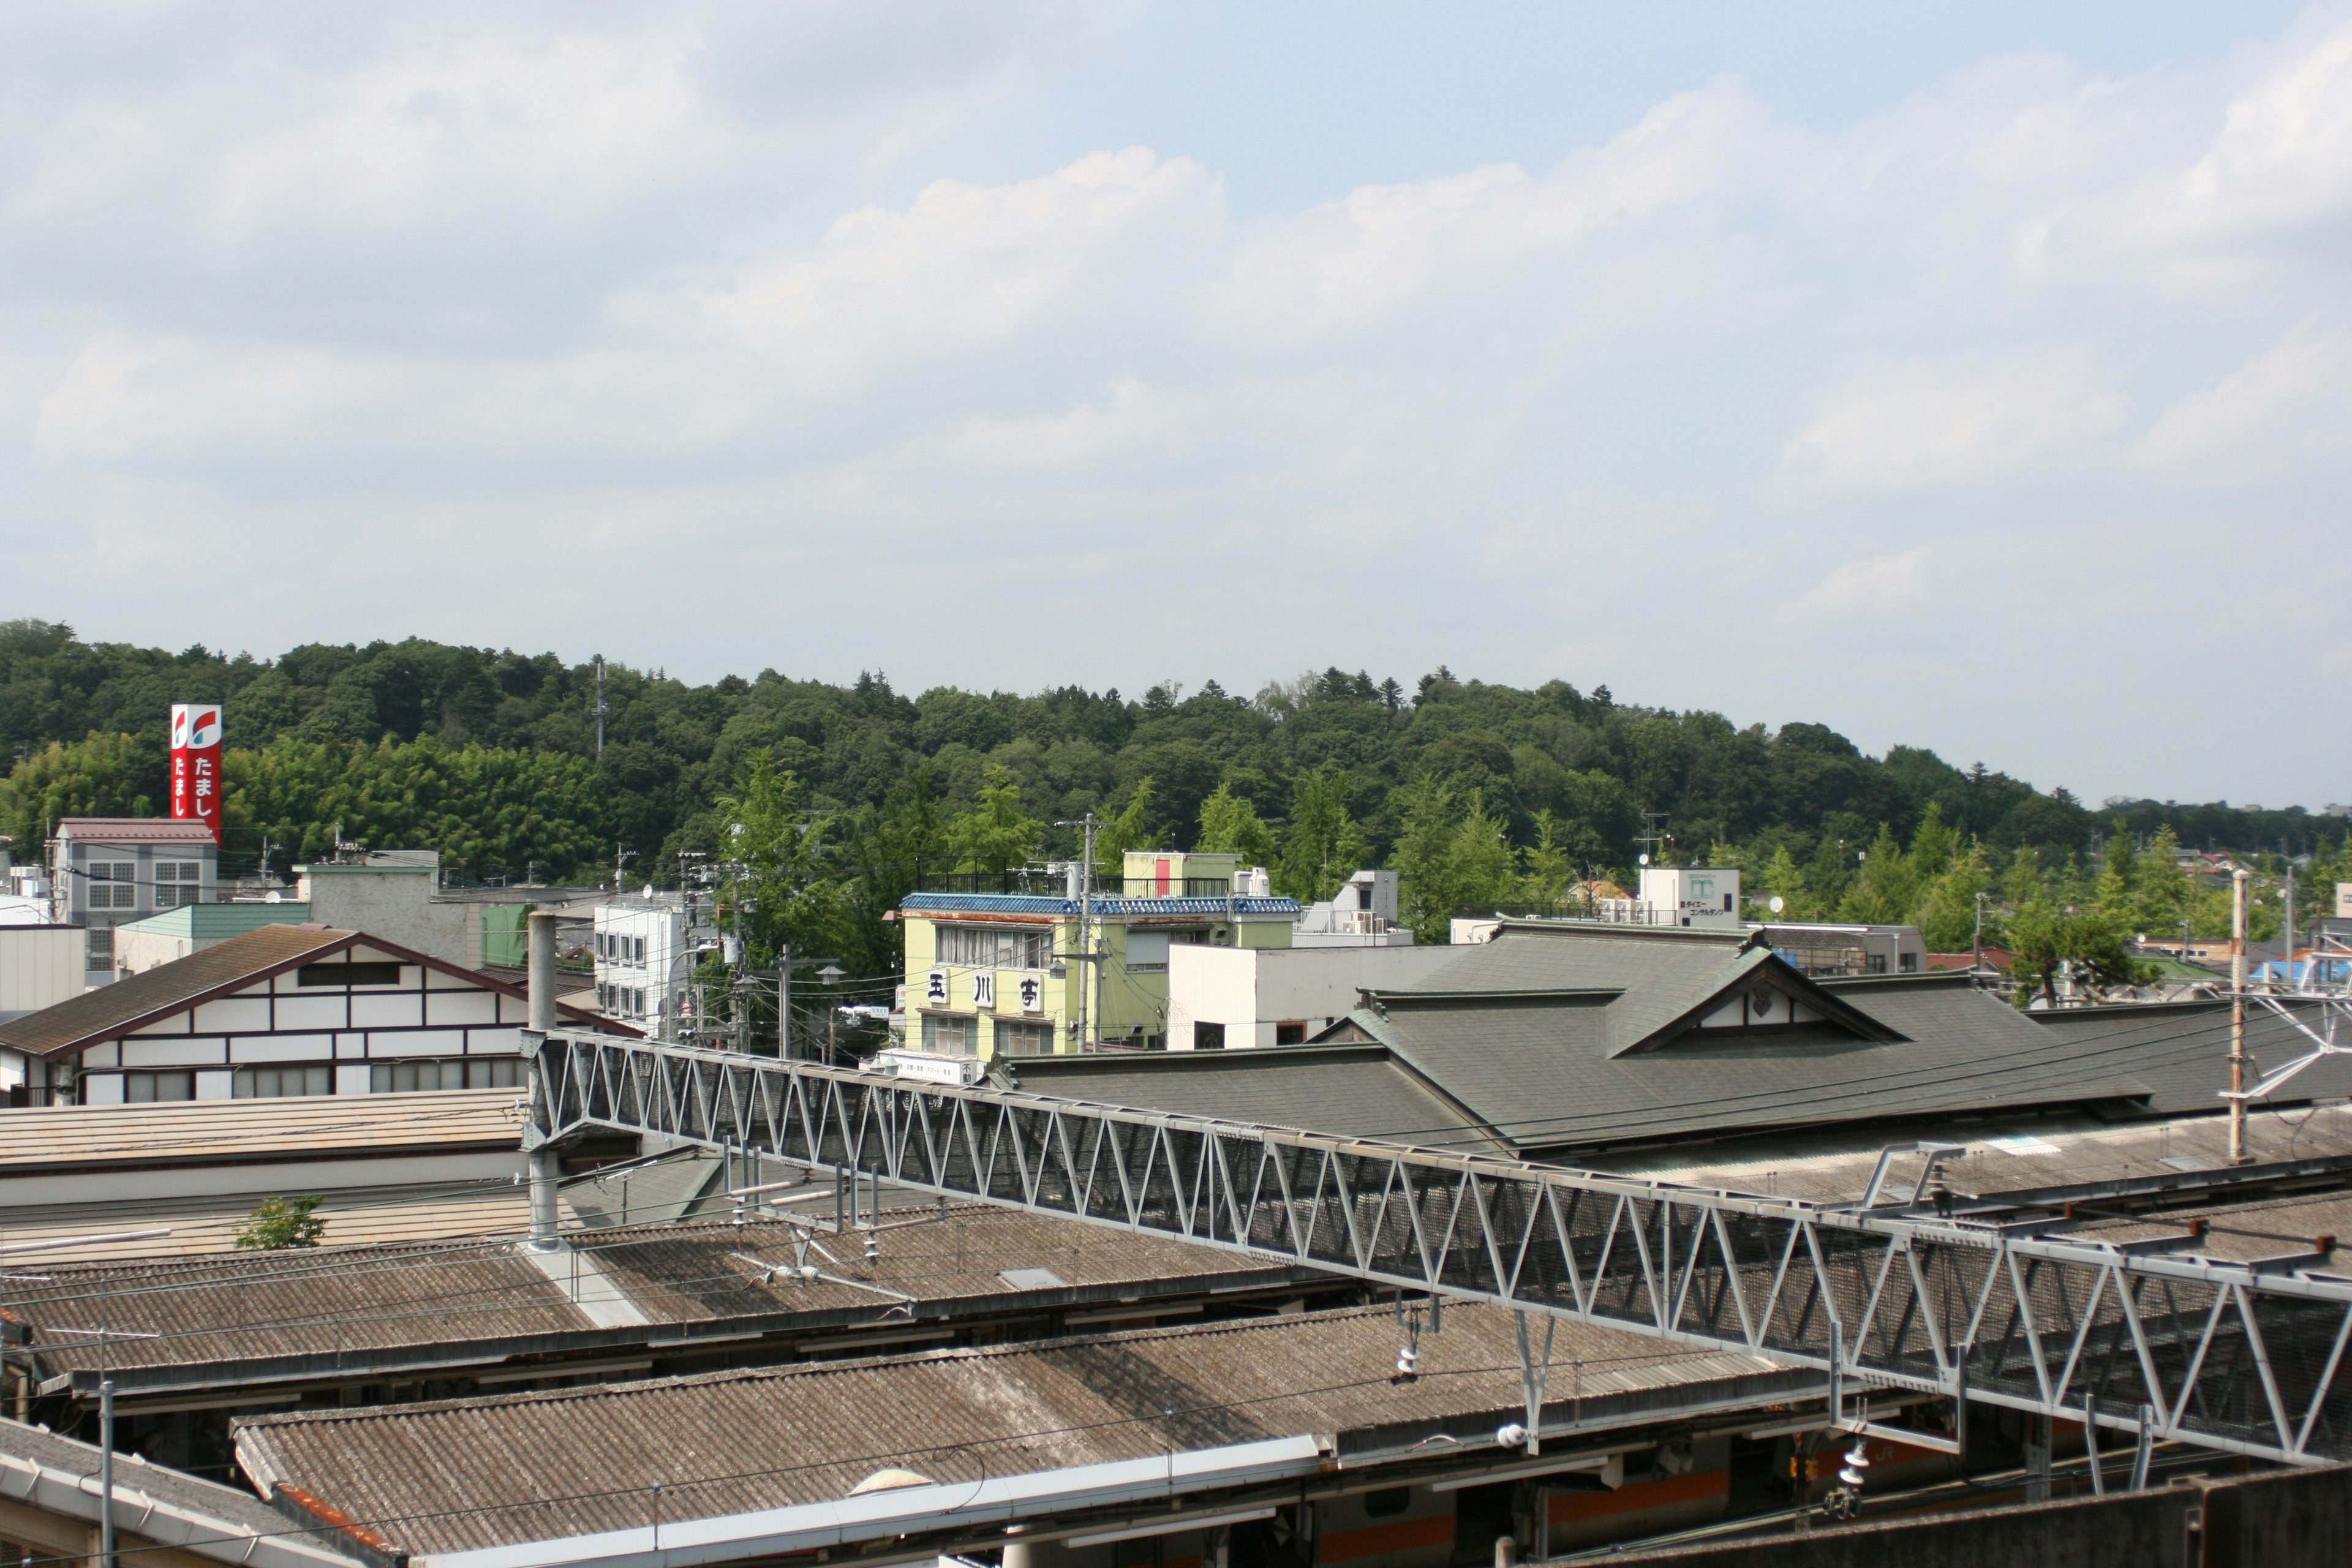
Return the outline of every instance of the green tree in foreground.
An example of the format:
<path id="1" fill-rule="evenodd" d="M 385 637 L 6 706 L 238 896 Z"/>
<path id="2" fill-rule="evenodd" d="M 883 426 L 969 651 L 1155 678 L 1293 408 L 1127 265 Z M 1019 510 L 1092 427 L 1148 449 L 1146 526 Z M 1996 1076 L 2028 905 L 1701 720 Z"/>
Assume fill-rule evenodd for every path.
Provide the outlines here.
<path id="1" fill-rule="evenodd" d="M 268 1250 L 318 1247 L 328 1222 L 313 1212 L 324 1203 L 321 1195 L 312 1194 L 289 1198 L 271 1197 L 260 1205 L 234 1236 L 237 1249 Z"/>
<path id="2" fill-rule="evenodd" d="M 1031 859 L 1044 833 L 1044 824 L 1023 811 L 1019 787 L 1003 764 L 989 764 L 977 806 L 950 822 L 946 836 L 950 852 L 959 858 L 959 871 L 1001 873 Z"/>
<path id="3" fill-rule="evenodd" d="M 1276 890 L 1304 904 L 1330 899 L 1349 875 L 1370 863 L 1370 847 L 1348 811 L 1345 774 L 1328 764 L 1299 777 L 1294 791 L 1291 823 L 1276 871 Z"/>

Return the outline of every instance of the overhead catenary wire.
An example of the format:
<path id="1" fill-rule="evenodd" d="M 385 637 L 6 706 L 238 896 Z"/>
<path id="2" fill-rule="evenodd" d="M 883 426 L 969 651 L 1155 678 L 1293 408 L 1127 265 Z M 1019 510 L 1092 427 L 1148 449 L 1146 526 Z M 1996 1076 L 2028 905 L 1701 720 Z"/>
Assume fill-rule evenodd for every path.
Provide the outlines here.
<path id="1" fill-rule="evenodd" d="M 1042 1439 L 1075 1436 L 1153 1422 L 1229 1412 L 1287 1399 L 1299 1399 L 1390 1384 L 1392 1378 L 1385 1371 L 1379 1375 L 1235 1399 L 1164 1407 L 1158 1411 L 1018 1434 L 985 1447 L 961 1441 L 731 1471 L 720 1475 L 533 1498 L 529 1502 L 379 1515 L 348 1521 L 345 1526 L 377 1531 L 402 1524 L 566 1507 L 582 1503 L 700 1489 L 795 1475 L 950 1454 L 980 1456 L 982 1468 L 991 1447 L 1017 1444 L 1025 1447 Z M 183 1550 L 194 1545 L 332 1534 L 336 1527 L 320 1525 L 123 1550 L 123 1557 L 138 1552 Z M 1520 1373 L 1517 1360 L 1475 1367 L 1422 1369 L 1417 1381 Z M 1584 1367 L 1670 1360 L 1684 1352 L 1680 1347 L 1662 1347 L 1661 1352 L 1583 1360 Z M 751 1376 L 825 1375 L 830 1369 L 822 1365 L 753 1372 Z M 19 1567 L 84 1563 L 85 1554 L 23 1558 Z M 504 1403 L 518 1404 L 547 1397 L 540 1393 L 499 1396 Z M 984 1353 L 1005 1353 L 1005 1347 L 990 1347 Z M 577 1398 L 582 1391 L 567 1390 L 563 1394 Z"/>

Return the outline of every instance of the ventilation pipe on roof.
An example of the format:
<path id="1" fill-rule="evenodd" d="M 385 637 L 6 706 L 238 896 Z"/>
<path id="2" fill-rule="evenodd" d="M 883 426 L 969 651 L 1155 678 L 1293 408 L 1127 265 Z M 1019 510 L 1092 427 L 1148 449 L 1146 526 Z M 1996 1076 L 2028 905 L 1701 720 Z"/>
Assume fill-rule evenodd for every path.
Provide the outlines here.
<path id="1" fill-rule="evenodd" d="M 528 965 L 529 1031 L 541 1039 L 557 1026 L 556 979 L 557 918 L 552 912 L 534 910 L 528 915 Z M 551 1250 L 560 1246 L 558 1189 L 561 1174 L 560 1157 L 553 1146 L 542 1142 L 530 1151 L 530 1245 L 538 1250 Z M 535 1050 L 540 1039 L 534 1037 L 529 1042 Z"/>

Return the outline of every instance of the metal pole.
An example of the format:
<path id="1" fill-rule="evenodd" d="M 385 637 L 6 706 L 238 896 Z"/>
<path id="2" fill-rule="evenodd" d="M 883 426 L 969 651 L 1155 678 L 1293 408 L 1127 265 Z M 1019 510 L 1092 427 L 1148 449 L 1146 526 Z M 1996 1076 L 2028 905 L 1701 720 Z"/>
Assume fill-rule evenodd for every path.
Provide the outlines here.
<path id="1" fill-rule="evenodd" d="M 113 1433 L 113 1405 L 115 1385 L 110 1376 L 102 1378 L 100 1390 L 100 1412 L 101 1568 L 117 1568 L 116 1531 L 112 1508 L 113 1497 L 112 1477 L 114 1450 Z"/>
<path id="2" fill-rule="evenodd" d="M 2232 881 L 2231 935 L 2231 1024 L 2229 1161 L 2233 1165 L 2248 1163 L 2245 1132 L 2245 1037 L 2247 966 L 2246 942 L 2248 902 L 2248 872 L 2242 868 L 2234 872 Z"/>
<path id="3" fill-rule="evenodd" d="M 557 1027 L 558 1019 L 556 980 L 557 916 L 551 911 L 534 910 L 528 915 L 528 1026 L 543 1047 L 546 1036 Z M 559 1247 L 561 1156 L 553 1146 L 541 1142 L 529 1150 L 530 1244 L 534 1250 L 544 1251 Z M 540 1070 L 541 1050 L 533 1050 L 530 1068 L 535 1076 Z"/>
<path id="4" fill-rule="evenodd" d="M 1091 810 L 1082 819 L 1082 847 L 1078 933 L 1078 954 L 1081 963 L 1076 1013 L 1078 1048 L 1082 1050 L 1091 1038 L 1092 964 L 1090 927 L 1096 820 Z"/>
<path id="5" fill-rule="evenodd" d="M 789 943 L 779 946 L 779 1022 L 778 1043 L 780 1059 L 790 1059 L 792 1053 L 790 1014 L 790 982 L 793 966 L 793 951 Z"/>
<path id="6" fill-rule="evenodd" d="M 2284 942 L 2284 968 L 2279 977 L 2286 990 L 2294 991 L 2294 954 L 2296 932 L 2294 870 L 2290 863 L 2285 868 L 2283 882 Z"/>

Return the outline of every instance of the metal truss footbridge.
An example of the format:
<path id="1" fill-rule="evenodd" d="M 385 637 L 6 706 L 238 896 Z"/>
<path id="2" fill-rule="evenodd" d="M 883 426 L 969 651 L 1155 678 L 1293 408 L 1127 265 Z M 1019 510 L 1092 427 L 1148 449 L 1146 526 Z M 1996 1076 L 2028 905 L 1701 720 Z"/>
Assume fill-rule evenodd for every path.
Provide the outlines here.
<path id="1" fill-rule="evenodd" d="M 1828 1206 L 1395 1144 L 597 1036 L 551 1032 L 537 1040 L 530 1115 L 533 1144 L 595 1127 L 660 1135 L 935 1194 L 1218 1247 L 1394 1288 L 1561 1317 L 1696 1346 L 1766 1354 L 1855 1384 L 1934 1394 L 2303 1465 L 2352 1458 L 2352 1279 L 2319 1271 L 2324 1257 L 2246 1265 L 2034 1233 L 2033 1226 L 1937 1216 L 1916 1204 Z"/>

